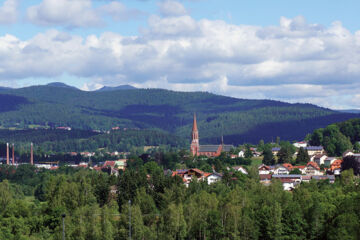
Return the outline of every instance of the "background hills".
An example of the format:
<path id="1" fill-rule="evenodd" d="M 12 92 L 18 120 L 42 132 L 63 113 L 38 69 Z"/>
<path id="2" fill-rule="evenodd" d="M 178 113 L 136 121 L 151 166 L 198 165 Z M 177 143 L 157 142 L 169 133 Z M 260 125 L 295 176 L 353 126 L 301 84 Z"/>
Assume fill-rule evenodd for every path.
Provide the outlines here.
<path id="1" fill-rule="evenodd" d="M 256 143 L 261 139 L 268 141 L 274 140 L 278 136 L 283 140 L 300 140 L 315 129 L 327 126 L 332 123 L 342 121 L 360 116 L 359 113 L 339 112 L 309 104 L 293 104 L 269 100 L 254 100 L 240 99 L 212 94 L 205 92 L 180 92 L 158 89 L 137 89 L 128 85 L 112 88 L 106 87 L 96 91 L 88 92 L 60 83 L 54 83 L 43 86 L 35 86 L 17 89 L 0 88 L 0 126 L 5 129 L 14 128 L 19 129 L 67 126 L 82 130 L 109 130 L 114 127 L 124 128 L 142 131 L 146 129 L 176 136 L 185 140 L 189 140 L 193 115 L 196 111 L 201 143 L 219 143 L 222 135 L 226 143 L 239 144 L 246 142 Z"/>

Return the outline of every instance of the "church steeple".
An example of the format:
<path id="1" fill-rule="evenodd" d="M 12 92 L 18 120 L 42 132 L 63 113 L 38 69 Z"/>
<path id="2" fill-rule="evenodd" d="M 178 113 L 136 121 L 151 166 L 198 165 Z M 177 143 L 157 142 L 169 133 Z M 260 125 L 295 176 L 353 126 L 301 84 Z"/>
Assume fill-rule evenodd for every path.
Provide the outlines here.
<path id="1" fill-rule="evenodd" d="M 192 140 L 190 148 L 190 150 L 194 156 L 196 156 L 198 155 L 199 147 L 199 135 L 197 127 L 196 114 L 194 113 L 193 125 L 192 132 Z"/>

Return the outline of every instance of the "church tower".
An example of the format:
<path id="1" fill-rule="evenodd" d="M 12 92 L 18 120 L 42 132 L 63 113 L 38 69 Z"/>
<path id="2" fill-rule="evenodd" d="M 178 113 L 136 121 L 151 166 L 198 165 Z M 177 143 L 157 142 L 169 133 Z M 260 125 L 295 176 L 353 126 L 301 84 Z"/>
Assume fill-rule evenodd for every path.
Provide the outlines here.
<path id="1" fill-rule="evenodd" d="M 197 156 L 199 151 L 199 135 L 197 127 L 196 116 L 194 113 L 193 125 L 192 132 L 192 141 L 190 147 L 190 151 L 192 152 L 193 156 Z"/>

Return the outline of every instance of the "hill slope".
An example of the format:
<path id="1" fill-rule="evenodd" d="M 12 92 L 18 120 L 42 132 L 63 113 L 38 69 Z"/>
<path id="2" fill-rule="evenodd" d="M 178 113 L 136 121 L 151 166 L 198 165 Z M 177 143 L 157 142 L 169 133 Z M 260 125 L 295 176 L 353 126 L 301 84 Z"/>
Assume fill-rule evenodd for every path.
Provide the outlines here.
<path id="1" fill-rule="evenodd" d="M 260 138 L 269 141 L 277 136 L 290 140 L 301 139 L 316 128 L 323 127 L 333 122 L 346 120 L 360 115 L 355 114 L 338 112 L 308 104 L 291 104 L 277 101 L 263 100 L 252 100 L 240 99 L 216 95 L 205 92 L 179 92 L 157 89 L 131 89 L 127 90 L 86 92 L 77 89 L 54 86 L 35 86 L 26 88 L 2 90 L 0 97 L 5 106 L 9 105 L 11 107 L 0 108 L 0 126 L 7 128 L 15 126 L 26 129 L 31 124 L 53 126 L 68 126 L 79 129 L 99 129 L 106 130 L 116 126 L 123 128 L 160 129 L 177 135 L 189 140 L 193 112 L 197 113 L 198 123 L 201 143 L 215 143 L 220 141 L 220 136 L 224 135 L 225 142 L 234 144 L 246 142 L 257 142 Z"/>

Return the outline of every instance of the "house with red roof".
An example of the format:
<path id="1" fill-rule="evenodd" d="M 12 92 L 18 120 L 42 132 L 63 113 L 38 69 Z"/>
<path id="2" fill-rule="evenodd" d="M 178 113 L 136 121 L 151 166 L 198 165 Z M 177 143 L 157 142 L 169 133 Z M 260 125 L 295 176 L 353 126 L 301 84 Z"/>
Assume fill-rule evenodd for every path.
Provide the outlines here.
<path id="1" fill-rule="evenodd" d="M 270 174 L 270 167 L 263 164 L 258 167 L 259 175 Z"/>
<path id="2" fill-rule="evenodd" d="M 329 170 L 327 171 L 329 171 L 334 175 L 335 175 L 339 176 L 341 173 L 341 165 L 343 161 L 344 160 L 338 159 L 336 160 L 331 164 Z"/>
<path id="3" fill-rule="evenodd" d="M 193 180 L 191 179 L 197 179 L 198 181 L 202 180 L 201 181 L 207 180 L 207 177 L 211 175 L 211 173 L 208 173 L 196 168 L 191 168 L 193 169 L 183 169 L 177 170 L 172 173 L 172 176 L 178 176 L 182 178 L 186 186 Z"/>
<path id="4" fill-rule="evenodd" d="M 320 168 L 316 162 L 308 162 L 306 166 L 305 171 L 306 175 L 323 175 L 323 173 L 320 169 Z"/>

